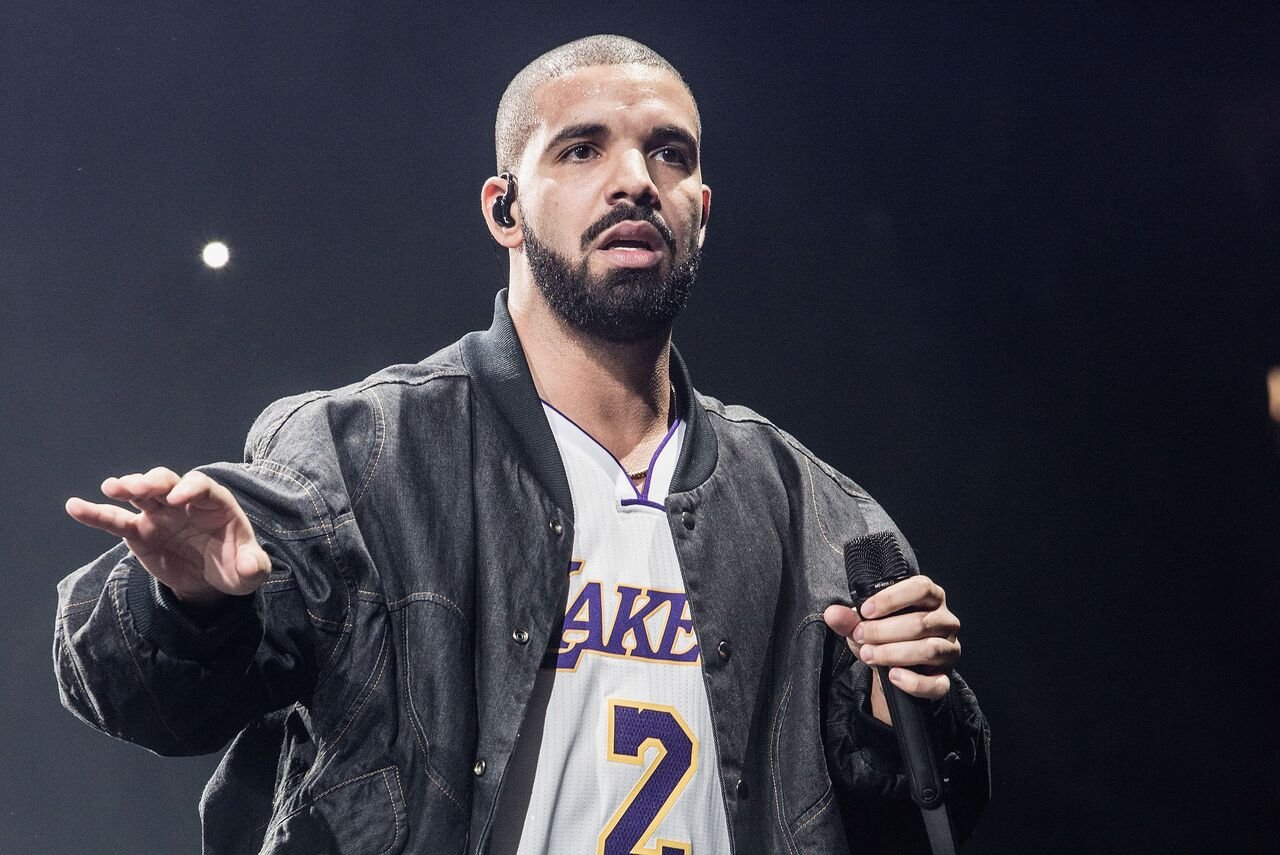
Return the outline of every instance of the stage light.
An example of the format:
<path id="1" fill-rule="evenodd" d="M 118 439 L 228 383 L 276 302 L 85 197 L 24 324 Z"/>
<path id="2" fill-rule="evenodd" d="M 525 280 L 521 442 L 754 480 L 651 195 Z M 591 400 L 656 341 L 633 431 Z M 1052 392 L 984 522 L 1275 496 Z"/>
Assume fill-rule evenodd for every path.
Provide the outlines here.
<path id="1" fill-rule="evenodd" d="M 1280 423 L 1280 366 L 1270 368 L 1267 378 L 1269 406 L 1269 414 L 1273 421 Z"/>
<path id="2" fill-rule="evenodd" d="M 211 269 L 219 269 L 225 266 L 229 259 L 230 254 L 229 249 L 226 244 L 220 241 L 212 241 L 205 245 L 201 254 L 202 261 Z"/>

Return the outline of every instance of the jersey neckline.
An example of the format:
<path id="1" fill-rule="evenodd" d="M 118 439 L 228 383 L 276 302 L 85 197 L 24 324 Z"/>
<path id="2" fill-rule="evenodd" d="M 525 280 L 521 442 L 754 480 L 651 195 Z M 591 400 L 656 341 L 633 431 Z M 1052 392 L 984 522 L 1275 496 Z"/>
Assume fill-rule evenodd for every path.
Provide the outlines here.
<path id="1" fill-rule="evenodd" d="M 665 511 L 664 502 L 670 490 L 683 440 L 685 424 L 679 417 L 675 418 L 651 457 L 643 483 L 637 487 L 620 461 L 598 440 L 571 418 L 544 399 L 540 399 L 557 444 L 570 443 L 587 454 L 613 482 L 616 497 L 623 508 L 646 507 Z"/>

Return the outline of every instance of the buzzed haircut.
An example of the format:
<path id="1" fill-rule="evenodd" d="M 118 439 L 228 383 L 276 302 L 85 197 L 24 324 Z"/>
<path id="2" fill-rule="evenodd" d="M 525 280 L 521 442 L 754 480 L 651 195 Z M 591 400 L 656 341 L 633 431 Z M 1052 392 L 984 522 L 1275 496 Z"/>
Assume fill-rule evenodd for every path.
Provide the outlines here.
<path id="1" fill-rule="evenodd" d="M 605 34 L 582 38 L 553 49 L 535 59 L 515 76 L 506 89 L 500 101 L 495 122 L 495 147 L 498 172 L 515 171 L 528 141 L 541 121 L 534 104 L 534 94 L 541 85 L 583 67 L 637 64 L 668 71 L 678 79 L 693 98 L 692 92 L 677 70 L 665 59 L 647 46 L 624 36 Z M 693 103 L 697 117 L 696 98 Z M 700 137 L 700 117 L 698 131 Z"/>

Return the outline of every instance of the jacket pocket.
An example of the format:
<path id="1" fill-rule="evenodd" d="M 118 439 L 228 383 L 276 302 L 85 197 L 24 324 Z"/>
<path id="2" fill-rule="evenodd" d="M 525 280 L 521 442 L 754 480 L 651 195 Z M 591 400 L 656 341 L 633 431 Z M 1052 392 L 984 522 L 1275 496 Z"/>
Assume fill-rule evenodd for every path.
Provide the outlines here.
<path id="1" fill-rule="evenodd" d="M 408 837 L 407 812 L 398 767 L 389 766 L 355 777 L 328 788 L 276 820 L 267 831 L 260 855 L 391 855 L 402 852 Z"/>
<path id="2" fill-rule="evenodd" d="M 822 671 L 826 626 L 818 615 L 816 620 L 804 623 L 797 632 L 791 651 L 787 682 L 775 713 L 771 736 L 769 764 L 775 790 L 774 806 L 788 852 L 839 851 L 846 845 L 832 786 L 827 770 L 822 739 Z"/>
<path id="3" fill-rule="evenodd" d="M 414 781 L 413 786 L 425 785 L 441 794 L 462 817 L 469 816 L 470 790 L 472 783 L 477 715 L 474 684 L 473 653 L 470 635 L 453 603 L 435 594 L 419 593 L 400 612 L 400 636 L 406 696 L 415 740 L 425 759 L 427 781 Z"/>

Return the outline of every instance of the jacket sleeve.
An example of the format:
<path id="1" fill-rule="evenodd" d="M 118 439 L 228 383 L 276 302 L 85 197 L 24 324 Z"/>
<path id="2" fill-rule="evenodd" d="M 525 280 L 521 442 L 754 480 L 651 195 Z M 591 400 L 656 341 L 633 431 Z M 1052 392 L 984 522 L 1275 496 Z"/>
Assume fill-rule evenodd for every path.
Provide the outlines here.
<path id="1" fill-rule="evenodd" d="M 852 853 L 923 853 L 931 852 L 919 809 L 911 799 L 909 784 L 903 770 L 893 729 L 872 716 L 870 703 L 872 676 L 870 668 L 850 655 L 844 642 L 832 633 L 829 654 L 836 662 L 824 714 L 824 740 L 829 768 Z M 933 722 L 939 738 L 948 809 L 959 841 L 967 839 L 990 795 L 989 726 L 966 682 L 953 670 L 949 695 L 934 705 Z"/>
<path id="2" fill-rule="evenodd" d="M 247 514 L 273 566 L 268 582 L 253 595 L 228 600 L 213 614 L 192 615 L 141 566 L 122 543 L 60 582 L 53 652 L 61 699 L 65 706 L 96 729 L 168 756 L 216 751 L 250 721 L 270 711 L 308 698 L 342 638 L 351 590 L 340 569 L 342 545 L 333 510 L 335 496 L 297 466 L 300 457 L 322 471 L 327 464 L 324 443 L 316 441 L 315 425 L 282 430 L 289 416 L 279 416 L 280 404 L 262 416 L 251 435 L 244 464 L 215 464 L 201 469 L 231 490 Z M 294 452 L 271 453 L 277 447 Z"/>

